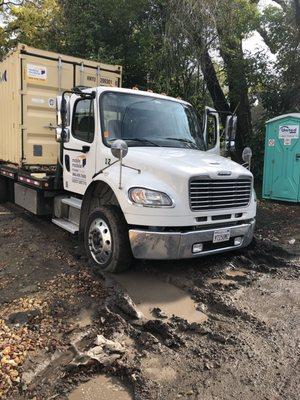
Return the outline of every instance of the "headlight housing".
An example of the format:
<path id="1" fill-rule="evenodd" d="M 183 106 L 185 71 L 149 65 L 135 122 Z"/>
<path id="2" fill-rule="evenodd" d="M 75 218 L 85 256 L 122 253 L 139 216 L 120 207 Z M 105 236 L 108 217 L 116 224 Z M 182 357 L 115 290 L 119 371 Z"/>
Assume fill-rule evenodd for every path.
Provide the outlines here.
<path id="1" fill-rule="evenodd" d="M 165 193 L 144 188 L 135 187 L 130 189 L 128 193 L 130 200 L 135 204 L 147 207 L 173 207 L 174 204 L 171 198 Z"/>

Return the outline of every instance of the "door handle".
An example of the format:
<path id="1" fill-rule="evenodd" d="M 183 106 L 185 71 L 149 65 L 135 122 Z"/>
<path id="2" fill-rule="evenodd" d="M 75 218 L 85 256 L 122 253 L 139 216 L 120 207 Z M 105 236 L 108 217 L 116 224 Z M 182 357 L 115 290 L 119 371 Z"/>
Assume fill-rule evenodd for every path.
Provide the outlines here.
<path id="1" fill-rule="evenodd" d="M 296 153 L 296 157 L 295 155 L 296 158 L 296 161 L 300 160 L 300 153 Z"/>
<path id="2" fill-rule="evenodd" d="M 70 159 L 69 155 L 65 155 L 65 165 L 68 172 L 70 172 Z"/>
<path id="3" fill-rule="evenodd" d="M 90 149 L 90 146 L 85 145 L 83 146 L 82 147 L 82 151 L 83 153 L 87 153 Z"/>

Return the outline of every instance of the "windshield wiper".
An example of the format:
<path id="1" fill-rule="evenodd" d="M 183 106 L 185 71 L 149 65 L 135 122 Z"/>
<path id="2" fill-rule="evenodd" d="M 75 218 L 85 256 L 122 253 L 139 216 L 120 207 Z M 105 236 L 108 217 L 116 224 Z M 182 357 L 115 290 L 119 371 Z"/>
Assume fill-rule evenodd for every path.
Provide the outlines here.
<path id="1" fill-rule="evenodd" d="M 154 142 L 153 142 L 150 140 L 142 138 L 122 138 L 122 140 L 130 140 L 139 142 L 143 143 L 147 143 L 152 145 L 154 146 L 161 147 L 160 145 Z"/>
<path id="2" fill-rule="evenodd" d="M 177 141 L 188 144 L 193 145 L 194 148 L 199 149 L 197 145 L 197 144 L 192 141 L 188 139 L 180 138 L 173 138 L 169 137 L 164 139 L 168 140 L 172 140 Z"/>

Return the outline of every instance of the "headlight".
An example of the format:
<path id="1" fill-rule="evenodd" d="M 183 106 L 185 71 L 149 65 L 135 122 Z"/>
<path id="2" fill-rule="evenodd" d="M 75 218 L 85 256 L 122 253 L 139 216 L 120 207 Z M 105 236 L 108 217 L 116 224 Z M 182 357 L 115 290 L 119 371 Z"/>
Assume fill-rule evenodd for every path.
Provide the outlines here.
<path id="1" fill-rule="evenodd" d="M 173 206 L 173 202 L 171 198 L 165 193 L 143 188 L 133 188 L 129 190 L 129 199 L 134 203 L 140 205 L 151 207 L 171 207 Z"/>

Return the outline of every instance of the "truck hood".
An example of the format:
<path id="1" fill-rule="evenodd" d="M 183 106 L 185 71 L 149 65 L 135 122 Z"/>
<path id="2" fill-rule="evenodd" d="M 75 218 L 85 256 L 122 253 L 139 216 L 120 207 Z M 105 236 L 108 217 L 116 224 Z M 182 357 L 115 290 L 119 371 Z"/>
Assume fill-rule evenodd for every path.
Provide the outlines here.
<path id="1" fill-rule="evenodd" d="M 253 176 L 248 170 L 239 164 L 227 158 L 222 157 L 212 153 L 198 150 L 187 149 L 147 147 L 129 147 L 128 155 L 124 161 L 127 165 L 138 168 L 145 172 L 147 171 L 156 175 L 172 174 L 174 176 L 179 175 L 183 177 L 188 177 L 200 175 L 208 175 L 212 179 L 225 177 L 234 179 L 241 175 L 246 176 Z"/>

